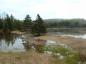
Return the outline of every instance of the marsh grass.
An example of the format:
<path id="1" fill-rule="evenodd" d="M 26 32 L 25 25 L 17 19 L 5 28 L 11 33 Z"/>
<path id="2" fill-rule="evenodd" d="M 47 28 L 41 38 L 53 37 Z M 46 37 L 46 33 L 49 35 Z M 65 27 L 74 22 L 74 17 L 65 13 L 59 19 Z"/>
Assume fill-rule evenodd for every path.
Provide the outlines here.
<path id="1" fill-rule="evenodd" d="M 46 51 L 51 51 L 53 56 L 58 59 L 59 57 L 59 56 L 63 56 L 62 62 L 63 60 L 65 64 L 78 64 L 79 58 L 79 57 L 78 53 L 75 52 L 67 48 L 65 48 L 61 46 L 47 46 L 43 49 Z M 59 52 L 59 55 L 58 54 Z"/>

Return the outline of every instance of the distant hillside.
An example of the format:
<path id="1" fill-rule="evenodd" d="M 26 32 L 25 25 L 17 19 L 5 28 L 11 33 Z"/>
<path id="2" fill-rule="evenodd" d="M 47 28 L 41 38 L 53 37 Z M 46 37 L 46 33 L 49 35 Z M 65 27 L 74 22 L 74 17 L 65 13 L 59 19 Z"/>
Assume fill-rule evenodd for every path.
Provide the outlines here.
<path id="1" fill-rule="evenodd" d="M 43 21 L 48 22 L 59 22 L 63 20 L 61 19 L 46 19 Z"/>
<path id="2" fill-rule="evenodd" d="M 86 24 L 86 20 L 84 19 L 44 19 L 44 22 L 48 23 L 57 22 L 67 21 L 72 22 L 76 22 L 76 21 L 81 23 L 82 24 Z"/>

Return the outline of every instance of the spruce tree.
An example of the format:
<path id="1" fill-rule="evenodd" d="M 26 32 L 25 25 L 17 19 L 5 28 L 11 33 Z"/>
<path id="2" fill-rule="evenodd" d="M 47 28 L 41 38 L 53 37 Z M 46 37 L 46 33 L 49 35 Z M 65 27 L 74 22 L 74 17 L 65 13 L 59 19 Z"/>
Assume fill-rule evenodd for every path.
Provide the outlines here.
<path id="1" fill-rule="evenodd" d="M 25 15 L 27 16 L 25 17 L 23 25 L 24 25 L 24 29 L 30 29 L 32 24 L 32 21 L 30 16 L 29 15 Z"/>
<path id="2" fill-rule="evenodd" d="M 1 17 L 0 18 L 0 30 L 3 29 L 3 21 Z"/>
<path id="3" fill-rule="evenodd" d="M 39 14 L 37 14 L 37 18 L 36 19 L 33 23 L 32 28 L 32 34 L 36 36 L 38 36 L 42 35 L 46 33 L 46 28 L 44 23 L 42 19 Z"/>

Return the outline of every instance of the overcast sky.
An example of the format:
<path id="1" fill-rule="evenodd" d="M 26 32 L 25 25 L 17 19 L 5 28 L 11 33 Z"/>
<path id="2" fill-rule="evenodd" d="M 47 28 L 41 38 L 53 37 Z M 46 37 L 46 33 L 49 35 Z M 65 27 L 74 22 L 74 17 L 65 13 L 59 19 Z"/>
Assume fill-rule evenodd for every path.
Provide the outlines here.
<path id="1" fill-rule="evenodd" d="M 35 19 L 37 13 L 41 14 L 40 15 L 43 19 L 56 18 L 64 18 L 68 19 L 73 18 L 82 18 L 86 19 L 86 0 L 0 0 L 0 14 L 2 14 L 2 12 L 5 12 L 9 14 L 13 14 L 16 18 L 23 19 L 27 13 L 28 14 L 33 18 L 31 19 Z"/>

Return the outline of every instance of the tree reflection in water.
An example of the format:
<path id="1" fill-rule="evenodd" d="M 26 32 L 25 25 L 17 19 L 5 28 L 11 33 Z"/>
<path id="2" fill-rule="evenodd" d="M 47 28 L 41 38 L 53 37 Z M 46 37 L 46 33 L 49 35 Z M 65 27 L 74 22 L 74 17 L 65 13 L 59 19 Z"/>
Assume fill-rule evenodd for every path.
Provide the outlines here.
<path id="1" fill-rule="evenodd" d="M 5 51 L 14 51 L 12 52 L 16 51 L 21 52 L 21 51 L 25 51 L 23 44 L 22 45 L 23 42 L 20 35 L 8 33 L 7 34 L 3 33 L 5 34 L 0 34 L 0 52 Z"/>

